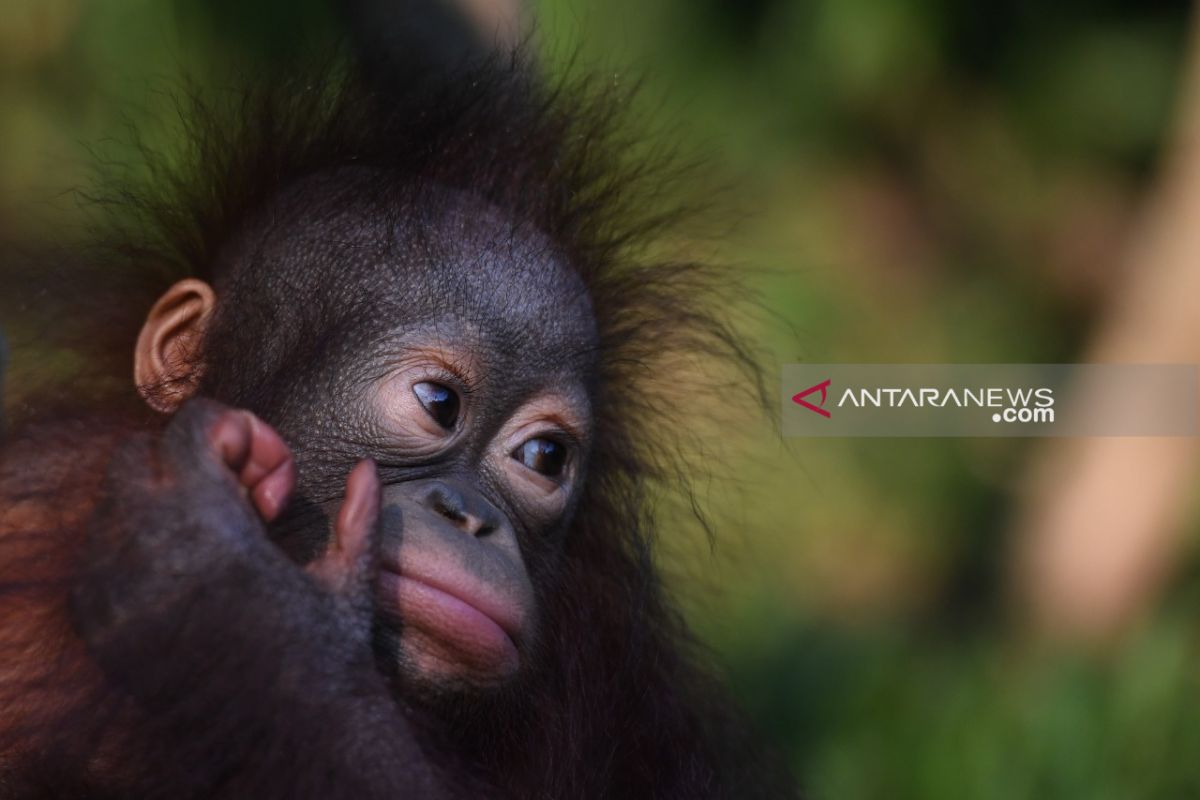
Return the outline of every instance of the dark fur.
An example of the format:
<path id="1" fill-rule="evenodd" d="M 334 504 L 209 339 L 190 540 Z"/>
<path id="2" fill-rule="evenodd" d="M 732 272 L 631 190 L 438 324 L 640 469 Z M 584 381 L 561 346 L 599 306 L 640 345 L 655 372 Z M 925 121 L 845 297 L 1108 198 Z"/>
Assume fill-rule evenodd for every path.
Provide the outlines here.
<path id="1" fill-rule="evenodd" d="M 699 388 L 719 387 L 753 406 L 763 398 L 761 376 L 722 309 L 737 292 L 734 278 L 702 264 L 658 259 L 653 244 L 681 218 L 671 195 L 675 174 L 656 153 L 637 159 L 619 123 L 628 93 L 595 82 L 545 89 L 516 66 L 474 68 L 449 79 L 414 80 L 402 95 L 365 90 L 353 76 L 322 74 L 202 101 L 195 93 L 183 105 L 189 152 L 177 163 L 152 158 L 148 181 L 116 190 L 102 198 L 124 221 L 107 246 L 109 275 L 144 277 L 137 289 L 105 294 L 103 280 L 83 283 L 110 309 L 129 310 L 121 331 L 134 332 L 150 298 L 176 278 L 192 274 L 219 285 L 230 244 L 253 232 L 266 203 L 301 179 L 344 167 L 364 168 L 391 187 L 443 186 L 471 191 L 502 210 L 511 220 L 546 233 L 587 284 L 600 333 L 596 431 L 586 487 L 575 518 L 546 613 L 547 677 L 502 715 L 450 738 L 505 795 L 522 798 L 786 796 L 788 781 L 750 737 L 703 665 L 704 659 L 657 578 L 653 544 L 658 498 L 689 485 L 688 436 L 703 408 L 679 406 Z M 80 525 L 73 517 L 0 543 L 1 648 L 46 647 L 62 660 L 63 680 L 87 666 L 77 645 L 41 630 L 37 618 L 13 624 L 22 607 L 53 602 L 77 569 L 55 529 Z M 60 496 L 67 515 L 88 507 L 98 464 L 65 456 L 28 475 L 21 465 L 30 452 L 72 452 L 83 442 L 100 454 L 108 446 L 93 433 L 33 424 L 39 404 L 60 410 L 62 403 L 25 398 L 24 425 L 4 451 L 0 498 Z M 230 403 L 228 371 L 264 364 L 268 373 L 232 383 L 267 385 L 300 347 L 313 345 L 302 325 L 284 325 L 210 339 L 204 355 L 218 363 L 202 391 Z M 104 699 L 78 698 L 65 685 L 59 702 L 7 731 L 9 752 L 18 745 L 54 768 L 80 755 L 55 749 L 62 726 L 89 726 Z M 76 386 L 71 390 L 94 408 L 133 409 L 133 392 L 88 394 Z M 207 696 L 255 701 L 239 685 L 208 686 Z M 115 430 L 156 424 L 130 410 Z M 130 337 L 106 361 L 127 370 Z M 22 688 L 0 682 L 0 707 Z M 220 708 L 204 724 L 223 729 Z M 741 383 L 719 383 L 738 373 Z"/>
<path id="2" fill-rule="evenodd" d="M 3 441 L 5 430 L 5 376 L 7 369 L 7 344 L 2 330 L 0 330 L 0 442 Z"/>

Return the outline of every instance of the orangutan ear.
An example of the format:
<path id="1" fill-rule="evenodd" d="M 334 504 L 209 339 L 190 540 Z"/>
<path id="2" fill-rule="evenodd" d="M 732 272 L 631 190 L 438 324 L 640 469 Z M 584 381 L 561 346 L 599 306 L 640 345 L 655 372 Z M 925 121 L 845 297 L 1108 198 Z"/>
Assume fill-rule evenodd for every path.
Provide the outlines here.
<path id="1" fill-rule="evenodd" d="M 202 372 L 201 349 L 204 333 L 215 309 L 216 297 L 211 285 L 196 279 L 185 279 L 174 284 L 159 298 L 150 311 L 138 337 L 134 357 L 134 379 L 138 391 L 151 407 L 163 413 L 172 413 L 197 390 Z"/>

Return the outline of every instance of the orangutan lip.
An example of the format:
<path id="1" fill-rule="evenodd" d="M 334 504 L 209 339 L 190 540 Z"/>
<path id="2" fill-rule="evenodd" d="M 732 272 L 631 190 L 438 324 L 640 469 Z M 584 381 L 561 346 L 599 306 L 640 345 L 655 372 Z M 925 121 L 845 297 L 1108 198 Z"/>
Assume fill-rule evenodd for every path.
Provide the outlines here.
<path id="1" fill-rule="evenodd" d="M 470 607 L 491 621 L 505 633 L 514 645 L 519 645 L 521 637 L 522 621 L 501 603 L 478 592 L 466 590 L 460 585 L 454 585 L 451 581 L 426 574 L 420 569 L 401 569 L 388 562 L 381 564 L 381 569 L 397 577 L 418 583 L 452 598 Z"/>

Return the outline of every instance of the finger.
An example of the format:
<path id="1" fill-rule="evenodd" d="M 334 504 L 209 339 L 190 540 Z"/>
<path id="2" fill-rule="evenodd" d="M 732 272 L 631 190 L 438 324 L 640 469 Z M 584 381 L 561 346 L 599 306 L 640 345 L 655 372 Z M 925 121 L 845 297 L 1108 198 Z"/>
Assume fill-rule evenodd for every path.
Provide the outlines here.
<path id="1" fill-rule="evenodd" d="M 279 515 L 287 501 L 295 484 L 295 466 L 290 449 L 274 429 L 249 412 L 245 412 L 249 422 L 251 444 L 249 456 L 240 474 L 240 480 L 250 491 L 252 499 L 265 521 L 272 521 Z"/>
<path id="2" fill-rule="evenodd" d="M 274 429 L 249 412 L 234 411 L 223 414 L 214 425 L 209 435 L 211 443 L 223 461 L 237 476 L 261 516 L 268 522 L 274 520 L 283 509 L 295 484 L 295 468 L 290 449 Z"/>
<path id="3" fill-rule="evenodd" d="M 274 521 L 282 511 L 286 504 L 294 487 L 296 478 L 294 461 L 289 457 L 264 476 L 250 491 L 251 498 L 263 519 L 268 522 Z"/>
<path id="4" fill-rule="evenodd" d="M 222 413 L 209 429 L 208 437 L 210 445 L 224 464 L 236 474 L 240 472 L 245 465 L 250 452 L 250 430 L 248 416 L 244 411 Z"/>
<path id="5" fill-rule="evenodd" d="M 378 518 L 381 499 L 381 488 L 375 464 L 372 460 L 366 459 L 359 462 L 351 472 L 347 480 L 345 499 L 339 511 L 334 528 L 334 543 L 345 563 L 352 564 L 367 554 L 372 534 Z"/>

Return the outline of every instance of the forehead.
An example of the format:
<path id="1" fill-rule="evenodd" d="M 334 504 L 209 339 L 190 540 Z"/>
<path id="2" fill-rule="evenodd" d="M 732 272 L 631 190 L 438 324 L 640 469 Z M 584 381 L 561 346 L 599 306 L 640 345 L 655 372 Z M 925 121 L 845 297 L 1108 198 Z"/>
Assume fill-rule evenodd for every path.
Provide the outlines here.
<path id="1" fill-rule="evenodd" d="M 444 205 L 427 207 L 413 220 L 397 225 L 395 244 L 401 257 L 388 260 L 393 280 L 418 291 L 423 300 L 425 321 L 474 331 L 478 344 L 496 356 L 520 357 L 527 363 L 550 367 L 575 362 L 595 349 L 596 332 L 591 304 L 584 282 L 559 253 L 548 238 L 527 227 L 513 224 L 495 209 L 463 198 L 452 198 Z"/>
<path id="2" fill-rule="evenodd" d="M 424 207 L 395 226 L 390 251 L 384 261 L 392 288 L 392 341 L 397 348 L 434 347 L 470 374 L 476 387 L 486 391 L 493 403 L 518 403 L 531 395 L 547 391 L 582 402 L 587 396 L 596 353 L 597 331 L 586 285 L 546 237 L 526 226 L 515 225 L 494 209 L 461 196 Z"/>
<path id="3" fill-rule="evenodd" d="M 450 352 L 469 350 L 473 360 L 484 361 L 490 373 L 502 368 L 512 383 L 551 375 L 586 374 L 591 368 L 597 341 L 596 325 L 587 286 L 549 237 L 527 224 L 518 223 L 492 205 L 468 193 L 434 186 L 391 203 L 390 212 L 377 216 L 376 241 L 382 245 L 372 270 L 385 312 L 382 320 L 401 338 L 430 333 Z"/>
<path id="4" fill-rule="evenodd" d="M 492 367 L 518 371 L 515 378 L 540 373 L 585 373 L 590 369 L 597 342 L 596 324 L 586 284 L 546 235 L 470 193 L 435 185 L 400 187 L 380 176 L 356 169 L 307 178 L 277 197 L 237 261 L 268 267 L 272 283 L 286 288 L 290 304 L 305 296 L 322 309 L 316 316 L 341 318 L 356 329 L 401 346 L 418 336 L 432 336 L 454 351 L 466 350 Z"/>

